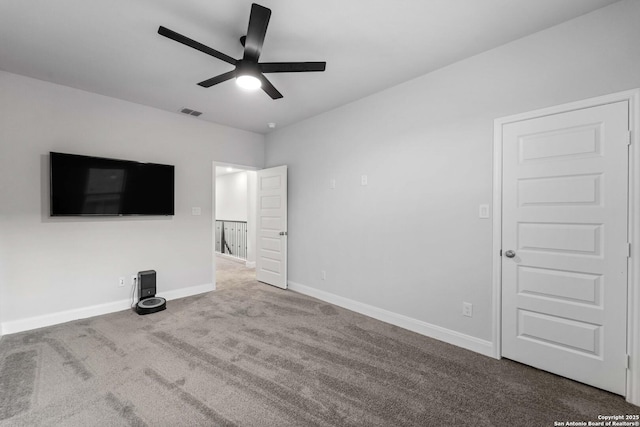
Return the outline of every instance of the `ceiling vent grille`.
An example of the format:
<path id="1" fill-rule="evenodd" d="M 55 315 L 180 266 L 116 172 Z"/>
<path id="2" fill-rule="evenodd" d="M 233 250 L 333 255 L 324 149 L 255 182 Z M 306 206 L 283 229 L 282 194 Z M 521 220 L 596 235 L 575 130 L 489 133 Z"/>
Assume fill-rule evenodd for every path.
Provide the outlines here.
<path id="1" fill-rule="evenodd" d="M 201 115 L 203 113 L 201 112 L 187 108 L 183 108 L 179 110 L 182 113 L 196 117 Z"/>

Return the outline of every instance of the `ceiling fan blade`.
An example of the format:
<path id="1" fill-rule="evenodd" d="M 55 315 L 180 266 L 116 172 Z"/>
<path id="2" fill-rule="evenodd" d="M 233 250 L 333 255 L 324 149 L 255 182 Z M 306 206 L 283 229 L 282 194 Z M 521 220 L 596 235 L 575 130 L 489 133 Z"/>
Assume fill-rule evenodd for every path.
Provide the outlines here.
<path id="1" fill-rule="evenodd" d="M 233 70 L 232 71 L 225 73 L 206 80 L 198 83 L 201 86 L 207 88 L 231 79 L 235 77 L 236 72 L 237 71 Z"/>
<path id="2" fill-rule="evenodd" d="M 321 72 L 326 70 L 326 62 L 276 62 L 274 63 L 261 63 L 259 64 L 263 73 L 278 73 L 301 72 Z"/>
<path id="3" fill-rule="evenodd" d="M 157 33 L 173 40 L 188 46 L 226 62 L 236 66 L 237 60 L 227 55 L 200 43 L 185 36 L 175 32 L 165 27 L 160 26 Z"/>
<path id="4" fill-rule="evenodd" d="M 244 59 L 256 62 L 260 56 L 270 17 L 271 13 L 270 9 L 264 7 L 254 3 L 252 5 L 248 28 L 245 42 Z"/>
<path id="5" fill-rule="evenodd" d="M 283 98 L 283 96 L 272 84 L 264 75 L 260 74 L 259 78 L 262 84 L 262 88 L 273 100 Z"/>

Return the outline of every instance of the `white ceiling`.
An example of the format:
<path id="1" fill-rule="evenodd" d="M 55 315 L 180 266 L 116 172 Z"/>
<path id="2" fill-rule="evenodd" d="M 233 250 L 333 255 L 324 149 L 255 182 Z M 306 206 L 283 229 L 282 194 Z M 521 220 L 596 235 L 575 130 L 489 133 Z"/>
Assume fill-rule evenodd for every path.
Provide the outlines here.
<path id="1" fill-rule="evenodd" d="M 267 123 L 273 122 L 282 127 L 353 101 L 468 57 L 615 2 L 610 0 L 259 0 L 261 4 L 273 10 L 261 57 L 261 62 L 300 61 L 327 61 L 327 70 L 323 73 L 268 74 L 268 78 L 285 97 L 274 101 L 262 91 L 246 92 L 230 81 L 205 89 L 196 83 L 232 69 L 231 65 L 157 34 L 158 25 L 162 25 L 236 58 L 242 57 L 242 47 L 238 40 L 246 32 L 251 1 L 242 0 L 0 0 L 0 69 L 11 72 L 174 112 L 184 107 L 204 112 L 197 120 L 205 120 L 260 133 L 268 133 Z"/>

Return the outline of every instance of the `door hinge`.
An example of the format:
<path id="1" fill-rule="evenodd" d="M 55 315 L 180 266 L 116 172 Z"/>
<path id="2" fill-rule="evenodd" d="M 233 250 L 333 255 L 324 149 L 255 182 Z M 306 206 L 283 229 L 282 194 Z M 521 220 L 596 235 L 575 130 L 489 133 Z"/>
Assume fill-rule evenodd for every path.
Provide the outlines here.
<path id="1" fill-rule="evenodd" d="M 632 254 L 632 244 L 630 243 L 628 243 L 628 252 L 627 257 L 630 258 L 631 258 Z"/>
<path id="2" fill-rule="evenodd" d="M 632 131 L 630 130 L 628 131 L 627 132 L 627 145 L 631 145 L 632 143 Z"/>
<path id="3" fill-rule="evenodd" d="M 499 252 L 499 254 L 502 258 L 502 248 Z"/>
<path id="4" fill-rule="evenodd" d="M 631 361 L 631 356 L 628 354 L 627 354 L 625 359 L 626 361 L 626 369 L 630 369 Z"/>

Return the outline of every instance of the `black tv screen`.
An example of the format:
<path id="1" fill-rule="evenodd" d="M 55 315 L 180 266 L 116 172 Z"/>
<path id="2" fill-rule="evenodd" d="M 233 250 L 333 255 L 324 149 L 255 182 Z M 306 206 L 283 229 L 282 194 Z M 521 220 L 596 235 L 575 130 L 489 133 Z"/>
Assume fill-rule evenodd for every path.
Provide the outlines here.
<path id="1" fill-rule="evenodd" d="M 97 216 L 152 215 L 174 215 L 174 166 L 60 153 L 50 151 L 50 216 Z"/>

